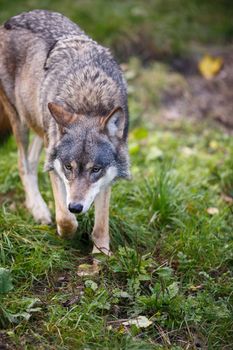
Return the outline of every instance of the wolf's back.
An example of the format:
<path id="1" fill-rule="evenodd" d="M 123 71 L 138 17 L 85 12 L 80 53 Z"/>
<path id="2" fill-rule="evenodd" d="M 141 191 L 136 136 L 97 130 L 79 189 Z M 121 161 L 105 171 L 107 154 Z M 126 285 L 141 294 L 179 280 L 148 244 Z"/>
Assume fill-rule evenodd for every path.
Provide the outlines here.
<path id="1" fill-rule="evenodd" d="M 6 21 L 4 25 L 5 29 L 24 29 L 28 30 L 52 45 L 56 43 L 56 41 L 65 36 L 70 36 L 85 35 L 83 31 L 77 25 L 67 18 L 60 13 L 52 12 L 45 10 L 34 10 L 29 12 L 25 12 L 13 17 Z"/>

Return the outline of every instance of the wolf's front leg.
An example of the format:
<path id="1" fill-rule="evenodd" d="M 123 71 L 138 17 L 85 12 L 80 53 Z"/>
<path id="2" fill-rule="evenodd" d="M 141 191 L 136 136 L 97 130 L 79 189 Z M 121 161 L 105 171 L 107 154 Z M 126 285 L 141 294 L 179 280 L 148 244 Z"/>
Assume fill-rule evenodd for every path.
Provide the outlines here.
<path id="1" fill-rule="evenodd" d="M 69 239 L 73 237 L 76 232 L 78 225 L 75 215 L 71 213 L 68 209 L 66 202 L 66 192 L 65 187 L 61 179 L 52 171 L 51 170 L 50 175 L 50 176 L 53 192 L 55 203 L 57 230 L 59 236 Z"/>
<path id="2" fill-rule="evenodd" d="M 109 207 L 111 190 L 110 187 L 103 191 L 98 194 L 95 200 L 95 222 L 92 234 L 92 237 L 94 245 L 92 253 L 99 253 L 101 252 L 108 255 L 110 254 L 110 250 L 109 245 L 110 241 L 109 234 Z"/>

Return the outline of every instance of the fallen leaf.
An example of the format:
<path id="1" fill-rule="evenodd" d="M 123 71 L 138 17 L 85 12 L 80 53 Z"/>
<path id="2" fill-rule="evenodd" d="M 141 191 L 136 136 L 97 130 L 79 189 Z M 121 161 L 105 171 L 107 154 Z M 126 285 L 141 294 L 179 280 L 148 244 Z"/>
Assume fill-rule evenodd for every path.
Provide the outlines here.
<path id="1" fill-rule="evenodd" d="M 139 328 L 146 328 L 150 326 L 153 322 L 146 317 L 144 316 L 138 316 L 138 317 L 131 319 L 122 323 L 124 326 L 128 326 L 135 325 Z"/>
<path id="2" fill-rule="evenodd" d="M 99 264 L 91 264 L 93 265 L 87 264 L 80 264 L 78 268 L 77 275 L 81 277 L 86 276 L 92 276 L 100 273 L 100 268 Z"/>
<path id="3" fill-rule="evenodd" d="M 208 207 L 210 208 L 206 208 L 208 209 L 206 210 L 208 214 L 213 215 L 219 214 L 219 209 L 215 207 Z"/>
<path id="4" fill-rule="evenodd" d="M 218 74 L 223 65 L 223 59 L 220 57 L 215 57 L 208 55 L 206 55 L 199 61 L 198 66 L 199 70 L 203 76 L 204 78 L 209 79 L 213 78 L 214 76 Z"/>

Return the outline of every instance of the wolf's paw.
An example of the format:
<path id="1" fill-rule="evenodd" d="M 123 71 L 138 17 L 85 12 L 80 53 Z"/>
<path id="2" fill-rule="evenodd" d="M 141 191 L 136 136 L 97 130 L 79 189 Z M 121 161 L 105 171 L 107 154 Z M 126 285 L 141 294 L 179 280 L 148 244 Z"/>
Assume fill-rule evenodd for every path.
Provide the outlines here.
<path id="1" fill-rule="evenodd" d="M 109 235 L 108 231 L 98 228 L 94 228 L 92 234 L 93 247 L 92 254 L 101 253 L 102 253 L 106 255 L 111 255 L 111 252 L 109 246 Z"/>
<path id="2" fill-rule="evenodd" d="M 111 256 L 112 254 L 111 249 L 110 251 L 109 247 L 99 246 L 98 247 L 94 245 L 92 252 L 92 254 L 100 254 L 100 253 L 104 254 L 108 256 Z"/>
<path id="3" fill-rule="evenodd" d="M 36 201 L 32 203 L 28 201 L 26 201 L 26 205 L 28 209 L 32 214 L 36 222 L 40 223 L 41 224 L 47 224 L 45 225 L 51 224 L 52 221 L 50 212 L 45 202 L 39 201 L 36 202 Z"/>
<path id="4" fill-rule="evenodd" d="M 57 220 L 57 232 L 60 237 L 67 239 L 72 239 L 74 236 L 77 230 L 78 224 L 77 220 L 74 218 L 73 220 L 72 218 L 70 219 L 66 218 L 68 219 L 63 219 Z"/>

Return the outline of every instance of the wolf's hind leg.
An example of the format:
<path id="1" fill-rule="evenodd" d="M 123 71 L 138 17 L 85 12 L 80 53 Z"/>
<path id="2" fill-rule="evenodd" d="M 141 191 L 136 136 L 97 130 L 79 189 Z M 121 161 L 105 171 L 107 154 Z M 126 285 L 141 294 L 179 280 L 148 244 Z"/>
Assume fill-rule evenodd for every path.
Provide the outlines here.
<path id="1" fill-rule="evenodd" d="M 69 239 L 73 237 L 77 229 L 78 225 L 75 215 L 71 213 L 68 209 L 66 202 L 66 192 L 65 187 L 58 175 L 57 175 L 52 171 L 50 171 L 50 176 L 53 192 L 55 204 L 56 218 L 57 228 L 57 232 L 59 236 Z"/>
<path id="2" fill-rule="evenodd" d="M 25 190 L 26 196 L 26 205 L 28 209 L 32 214 L 35 220 L 36 221 L 43 224 L 51 224 L 51 216 L 48 208 L 43 198 L 42 197 L 38 187 L 37 171 L 37 167 L 42 146 L 43 141 L 36 135 L 30 147 L 29 152 L 27 152 L 28 146 L 28 130 L 20 124 L 21 133 L 17 132 L 16 141 L 18 145 L 18 157 L 19 171 L 22 182 Z M 13 133 L 14 131 L 15 127 L 13 127 Z"/>
<path id="3" fill-rule="evenodd" d="M 22 174 L 23 180 L 24 185 L 25 183 L 26 197 L 26 204 L 28 208 L 32 213 L 36 221 L 45 224 L 51 224 L 51 216 L 48 208 L 43 198 L 42 197 L 38 187 L 38 182 L 37 169 L 42 148 L 43 144 L 43 140 L 39 136 L 35 135 L 34 139 L 33 139 L 29 149 L 26 161 L 27 161 L 27 174 Z M 22 164 L 20 165 L 21 169 L 22 169 Z"/>
<path id="4" fill-rule="evenodd" d="M 92 234 L 92 238 L 94 245 L 92 253 L 99 253 L 101 252 L 107 255 L 111 254 L 110 253 L 109 242 L 110 244 L 109 231 L 109 206 L 110 200 L 111 190 L 112 189 L 108 188 L 98 194 L 95 200 L 95 221 L 93 230 Z"/>
<path id="5" fill-rule="evenodd" d="M 20 118 L 16 110 L 7 97 L 0 81 L 0 96 L 1 104 L 3 105 L 4 111 L 9 118 L 13 133 L 15 137 L 18 148 L 18 162 L 19 172 L 24 188 L 26 196 L 26 204 L 33 216 L 36 221 L 42 223 L 47 224 L 51 223 L 51 218 L 50 213 L 40 193 L 38 188 L 37 177 L 37 166 L 42 145 L 42 144 L 37 135 L 33 142 L 28 155 L 29 134 L 29 130 L 27 126 Z"/>
<path id="6" fill-rule="evenodd" d="M 43 198 L 42 197 L 38 187 L 37 172 L 37 167 L 42 146 L 43 141 L 37 136 L 33 140 L 28 153 L 28 131 L 27 127 L 20 124 L 20 132 L 15 130 L 15 125 L 13 128 L 13 133 L 15 134 L 16 140 L 18 147 L 18 160 L 19 172 L 24 188 L 26 196 L 26 205 L 28 209 L 32 214 L 35 220 L 36 221 L 43 224 L 51 224 L 51 216 L 48 208 Z"/>

